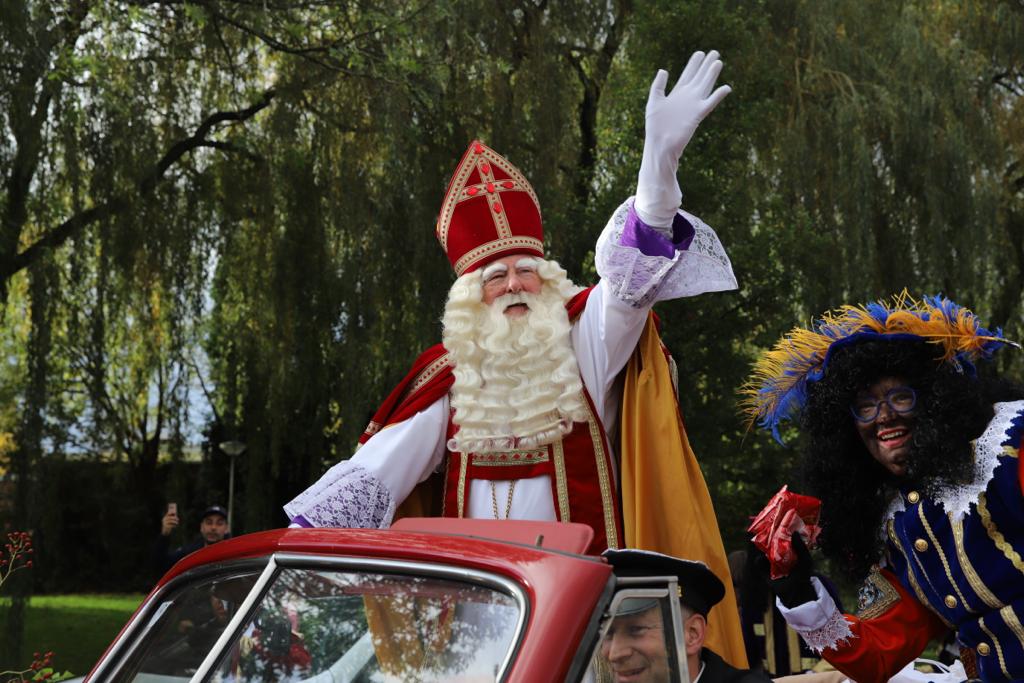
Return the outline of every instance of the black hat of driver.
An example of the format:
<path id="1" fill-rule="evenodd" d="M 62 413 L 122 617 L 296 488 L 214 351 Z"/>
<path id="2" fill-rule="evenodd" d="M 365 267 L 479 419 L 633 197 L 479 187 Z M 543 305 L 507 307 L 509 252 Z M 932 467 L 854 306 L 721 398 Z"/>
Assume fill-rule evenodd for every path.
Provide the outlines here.
<path id="1" fill-rule="evenodd" d="M 651 551 L 632 549 L 608 549 L 602 553 L 618 577 L 676 576 L 680 590 L 680 602 L 694 611 L 706 617 L 711 608 L 725 597 L 725 585 L 703 562 L 686 560 Z"/>

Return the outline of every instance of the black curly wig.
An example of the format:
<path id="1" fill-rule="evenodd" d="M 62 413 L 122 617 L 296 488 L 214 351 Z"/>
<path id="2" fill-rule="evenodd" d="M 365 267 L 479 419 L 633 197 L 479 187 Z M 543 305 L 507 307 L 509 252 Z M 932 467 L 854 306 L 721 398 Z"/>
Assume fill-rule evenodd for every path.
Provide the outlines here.
<path id="1" fill-rule="evenodd" d="M 861 580 L 882 555 L 884 544 L 880 531 L 884 516 L 899 486 L 909 486 L 926 495 L 934 495 L 949 486 L 970 481 L 973 475 L 973 458 L 970 442 L 980 436 L 994 414 L 993 402 L 1021 397 L 1020 389 L 1002 381 L 982 379 L 951 363 L 938 362 L 933 343 L 905 339 L 893 340 L 871 339 L 833 350 L 824 377 L 808 387 L 808 399 L 801 418 L 802 431 L 807 442 L 800 471 L 806 492 L 822 500 L 820 548 L 854 581 Z M 870 456 L 858 433 L 849 409 L 856 394 L 884 376 L 901 377 L 918 394 L 906 473 L 898 479 Z"/>

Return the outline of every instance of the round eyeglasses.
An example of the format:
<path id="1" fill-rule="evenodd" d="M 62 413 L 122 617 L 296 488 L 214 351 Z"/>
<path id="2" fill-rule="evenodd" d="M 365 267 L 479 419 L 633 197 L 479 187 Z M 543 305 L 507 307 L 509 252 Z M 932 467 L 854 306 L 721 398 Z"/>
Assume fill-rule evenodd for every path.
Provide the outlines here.
<path id="1" fill-rule="evenodd" d="M 857 421 L 865 424 L 876 421 L 883 403 L 887 404 L 892 411 L 898 414 L 904 414 L 913 410 L 916 405 L 916 394 L 911 387 L 901 386 L 890 389 L 883 399 L 876 401 L 869 398 L 858 399 L 851 406 L 851 413 Z"/>

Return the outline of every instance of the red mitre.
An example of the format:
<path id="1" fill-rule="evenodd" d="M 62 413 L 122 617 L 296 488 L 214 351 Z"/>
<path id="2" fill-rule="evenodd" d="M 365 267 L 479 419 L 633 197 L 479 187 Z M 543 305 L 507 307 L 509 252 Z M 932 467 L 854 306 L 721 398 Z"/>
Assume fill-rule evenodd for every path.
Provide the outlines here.
<path id="1" fill-rule="evenodd" d="M 479 141 L 474 140 L 462 158 L 451 180 L 441 208 L 436 230 L 437 237 L 446 253 L 457 276 L 473 271 L 498 258 L 516 253 L 525 253 L 543 257 L 543 233 L 540 208 L 536 194 L 521 172 L 506 159 Z"/>

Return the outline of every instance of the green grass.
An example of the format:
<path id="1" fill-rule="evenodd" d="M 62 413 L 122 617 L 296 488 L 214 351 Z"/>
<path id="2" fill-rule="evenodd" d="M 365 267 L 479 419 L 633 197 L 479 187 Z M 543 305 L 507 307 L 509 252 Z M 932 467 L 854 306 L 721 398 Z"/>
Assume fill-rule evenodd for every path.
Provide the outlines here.
<path id="1" fill-rule="evenodd" d="M 24 663 L 18 663 L 18 668 L 26 666 L 31 662 L 33 652 L 53 651 L 53 666 L 61 671 L 68 670 L 78 675 L 86 674 L 120 630 L 145 596 L 119 594 L 115 595 L 44 595 L 32 597 L 27 612 L 22 656 Z M 6 623 L 9 602 L 3 599 L 0 603 L 0 623 Z M 0 669 L 13 668 L 12 663 L 0 662 Z"/>

